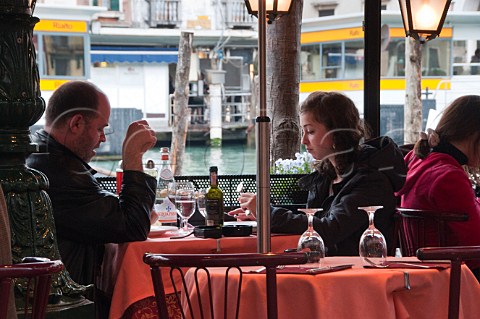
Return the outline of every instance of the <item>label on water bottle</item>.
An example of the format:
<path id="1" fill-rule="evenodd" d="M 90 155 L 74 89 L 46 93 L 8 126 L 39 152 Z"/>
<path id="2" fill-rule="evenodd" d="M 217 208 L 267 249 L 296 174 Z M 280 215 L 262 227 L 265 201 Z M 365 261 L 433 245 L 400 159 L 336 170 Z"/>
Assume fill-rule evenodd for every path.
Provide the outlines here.
<path id="1" fill-rule="evenodd" d="M 154 207 L 155 212 L 159 215 L 159 220 L 157 220 L 163 224 L 161 225 L 176 225 L 177 221 L 177 210 L 174 204 L 166 197 L 161 204 L 155 204 Z"/>
<path id="2" fill-rule="evenodd" d="M 166 180 L 169 181 L 173 179 L 173 174 L 171 170 L 167 168 L 160 170 L 160 176 L 159 174 L 160 179 Z"/>

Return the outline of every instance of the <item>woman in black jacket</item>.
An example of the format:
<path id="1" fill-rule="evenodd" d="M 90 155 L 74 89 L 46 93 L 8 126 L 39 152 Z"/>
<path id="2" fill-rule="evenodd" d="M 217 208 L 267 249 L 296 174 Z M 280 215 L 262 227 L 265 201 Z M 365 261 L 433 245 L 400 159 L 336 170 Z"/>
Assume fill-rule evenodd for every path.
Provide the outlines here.
<path id="1" fill-rule="evenodd" d="M 406 170 L 402 154 L 395 143 L 389 137 L 380 137 L 361 144 L 364 135 L 364 131 L 357 108 L 349 98 L 342 94 L 334 92 L 313 92 L 302 104 L 300 110 L 300 120 L 303 134 L 302 143 L 315 159 L 319 161 L 315 172 L 299 180 L 299 185 L 309 191 L 307 207 L 324 209 L 315 215 L 314 228 L 322 236 L 329 256 L 338 255 L 358 255 L 358 246 L 361 235 L 368 226 L 368 218 L 366 213 L 357 207 L 364 206 L 380 205 L 384 207 L 375 213 L 375 225 L 386 237 L 388 247 L 392 245 L 396 201 L 394 193 L 402 187 L 405 180 Z M 301 234 L 307 229 L 307 216 L 279 207 L 271 207 L 271 232 Z M 241 207 L 229 213 L 241 220 L 254 218 L 256 214 L 256 194 L 246 193 L 239 197 Z"/>

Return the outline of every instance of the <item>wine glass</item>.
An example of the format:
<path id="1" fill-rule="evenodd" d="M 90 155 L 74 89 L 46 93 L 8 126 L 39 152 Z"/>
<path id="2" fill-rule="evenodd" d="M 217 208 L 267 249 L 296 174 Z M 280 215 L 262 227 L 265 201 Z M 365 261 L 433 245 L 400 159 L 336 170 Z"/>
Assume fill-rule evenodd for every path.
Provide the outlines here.
<path id="1" fill-rule="evenodd" d="M 206 218 L 206 201 L 205 196 L 207 192 L 208 191 L 204 188 L 202 188 L 197 191 L 197 207 L 199 211 L 204 218 Z"/>
<path id="2" fill-rule="evenodd" d="M 298 252 L 308 252 L 308 259 L 306 267 L 321 267 L 323 260 L 325 256 L 325 248 L 323 240 L 319 234 L 313 229 L 313 218 L 314 214 L 318 211 L 324 210 L 320 208 L 306 208 L 297 210 L 304 212 L 308 217 L 308 227 L 306 231 L 302 234 L 298 242 L 297 249 Z"/>
<path id="3" fill-rule="evenodd" d="M 363 210 L 368 213 L 369 222 L 369 226 L 364 232 L 361 237 L 359 244 L 359 253 L 361 258 L 364 265 L 373 266 L 384 266 L 386 262 L 387 250 L 387 246 L 385 238 L 381 232 L 375 227 L 374 222 L 374 215 L 377 210 L 383 208 L 383 206 L 368 206 L 364 207 L 358 207 L 359 210 Z"/>
<path id="4" fill-rule="evenodd" d="M 187 181 L 172 181 L 174 182 L 169 182 L 167 186 L 167 194 L 169 201 L 175 205 L 176 197 L 176 193 L 177 189 L 190 189 L 194 191 L 195 189 L 193 182 Z M 181 216 L 178 210 L 178 208 L 176 211 L 177 215 L 181 218 Z"/>
<path id="5" fill-rule="evenodd" d="M 192 216 L 195 211 L 196 201 L 196 196 L 194 188 L 181 188 L 181 186 L 177 185 L 175 196 L 175 203 L 178 213 L 181 218 L 181 222 L 179 231 L 180 235 L 186 235 L 191 232 L 188 226 L 188 219 Z"/>

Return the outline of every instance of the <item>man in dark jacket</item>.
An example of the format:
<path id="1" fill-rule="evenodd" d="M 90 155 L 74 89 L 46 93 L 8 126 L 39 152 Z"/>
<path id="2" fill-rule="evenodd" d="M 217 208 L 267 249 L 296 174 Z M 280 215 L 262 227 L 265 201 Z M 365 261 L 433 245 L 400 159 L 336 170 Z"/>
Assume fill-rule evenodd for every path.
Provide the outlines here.
<path id="1" fill-rule="evenodd" d="M 150 227 L 150 214 L 155 198 L 156 179 L 143 172 L 142 155 L 156 143 L 155 134 L 146 121 L 137 121 L 130 124 L 123 145 L 122 159 L 124 172 L 122 190 L 119 196 L 104 190 L 94 177 L 95 172 L 87 163 L 92 159 L 101 143 L 106 141 L 104 130 L 108 125 L 110 113 L 110 105 L 107 97 L 97 86 L 85 81 L 70 81 L 58 88 L 49 100 L 45 115 L 46 122 L 44 130 L 37 131 L 31 139 L 47 152 L 32 154 L 27 161 L 27 165 L 44 173 L 49 181 L 49 187 L 47 191 L 52 203 L 59 249 L 62 260 L 74 281 L 86 285 L 94 283 L 94 270 L 103 255 L 103 244 L 146 240 Z"/>

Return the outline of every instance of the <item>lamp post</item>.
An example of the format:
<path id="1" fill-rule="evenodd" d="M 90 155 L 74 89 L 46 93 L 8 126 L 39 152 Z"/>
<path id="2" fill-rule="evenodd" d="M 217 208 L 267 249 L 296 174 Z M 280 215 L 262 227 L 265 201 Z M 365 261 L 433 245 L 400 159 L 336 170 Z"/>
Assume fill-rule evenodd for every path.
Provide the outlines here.
<path id="1" fill-rule="evenodd" d="M 423 43 L 438 37 L 441 31 L 451 0 L 399 0 L 402 18 L 406 34 L 406 36 L 410 36 Z"/>
<path id="2" fill-rule="evenodd" d="M 400 7 L 406 36 L 413 38 L 406 41 L 405 59 L 406 93 L 405 98 L 404 121 L 404 143 L 414 143 L 418 137 L 418 132 L 423 130 L 422 124 L 421 77 L 422 77 L 421 68 L 422 53 L 421 52 L 421 44 L 438 37 L 441 31 L 451 0 L 399 0 Z"/>
<path id="3" fill-rule="evenodd" d="M 36 51 L 34 46 L 33 29 L 39 19 L 33 16 L 36 0 L 5 0 L 0 2 L 0 76 L 0 181 L 6 200 L 12 237 L 11 242 L 13 263 L 20 263 L 23 257 L 45 257 L 51 259 L 60 259 L 57 243 L 51 202 L 46 192 L 48 181 L 44 174 L 29 168 L 25 164 L 27 155 L 39 151 L 38 146 L 31 142 L 29 128 L 44 114 L 45 102 L 41 96 L 38 70 L 36 62 Z M 74 282 L 67 271 L 64 270 L 52 277 L 52 289 L 48 298 L 52 304 L 47 311 L 55 309 L 58 318 L 75 318 L 76 311 L 83 311 L 83 315 L 93 314 L 93 303 L 83 297 L 87 288 Z M 15 280 L 16 301 L 19 308 L 25 301 L 27 279 Z"/>
<path id="4" fill-rule="evenodd" d="M 257 195 L 256 208 L 258 224 L 257 227 L 258 238 L 257 249 L 259 253 L 265 253 L 270 252 L 271 248 L 270 242 L 270 143 L 269 139 L 270 135 L 270 119 L 267 114 L 266 95 L 266 21 L 268 16 L 268 23 L 270 24 L 282 15 L 288 14 L 292 6 L 292 0 L 245 0 L 248 12 L 258 17 L 258 37 L 259 57 L 258 61 L 259 83 L 259 114 L 256 120 L 257 173 Z"/>

